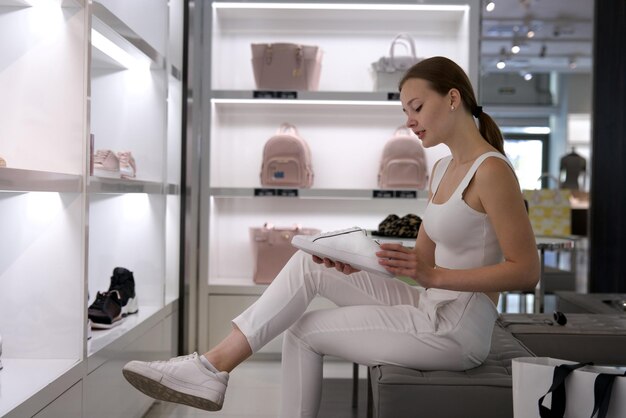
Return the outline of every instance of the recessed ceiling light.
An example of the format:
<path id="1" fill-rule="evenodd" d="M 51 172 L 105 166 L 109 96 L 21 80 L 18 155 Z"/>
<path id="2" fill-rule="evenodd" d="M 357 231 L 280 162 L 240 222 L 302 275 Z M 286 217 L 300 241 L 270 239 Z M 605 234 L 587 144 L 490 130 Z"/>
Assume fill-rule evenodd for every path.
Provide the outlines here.
<path id="1" fill-rule="evenodd" d="M 489 2 L 488 1 L 485 7 L 485 10 L 488 12 L 490 12 L 494 10 L 495 8 L 495 3 L 492 1 Z"/>

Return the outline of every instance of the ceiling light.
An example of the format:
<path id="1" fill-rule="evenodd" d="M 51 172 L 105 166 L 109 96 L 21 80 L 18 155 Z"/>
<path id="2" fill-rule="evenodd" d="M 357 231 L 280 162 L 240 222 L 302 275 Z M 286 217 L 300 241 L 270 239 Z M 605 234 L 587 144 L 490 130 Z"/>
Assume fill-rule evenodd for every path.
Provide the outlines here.
<path id="1" fill-rule="evenodd" d="M 532 73 L 527 72 L 523 74 L 523 76 L 524 80 L 528 81 L 532 80 L 533 76 Z"/>
<path id="2" fill-rule="evenodd" d="M 535 32 L 531 29 L 529 29 L 526 36 L 528 37 L 526 38 L 533 38 L 535 36 Z"/>
<path id="3" fill-rule="evenodd" d="M 493 1 L 487 2 L 485 9 L 487 12 L 492 12 L 495 8 L 495 3 Z"/>
<path id="4" fill-rule="evenodd" d="M 505 68 L 506 66 L 505 58 L 506 59 L 507 58 L 506 51 L 504 47 L 502 47 L 500 51 L 500 56 L 498 62 L 496 63 L 496 67 L 501 70 Z"/>
<path id="5" fill-rule="evenodd" d="M 519 53 L 521 48 L 520 47 L 517 43 L 514 43 L 512 47 L 511 46 L 511 51 L 513 54 L 517 54 Z"/>

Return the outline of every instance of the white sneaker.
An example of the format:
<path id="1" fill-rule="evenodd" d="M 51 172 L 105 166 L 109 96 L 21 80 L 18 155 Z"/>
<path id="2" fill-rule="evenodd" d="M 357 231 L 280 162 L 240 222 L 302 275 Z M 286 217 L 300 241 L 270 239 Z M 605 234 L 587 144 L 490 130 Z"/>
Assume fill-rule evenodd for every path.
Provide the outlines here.
<path id="1" fill-rule="evenodd" d="M 197 408 L 210 411 L 219 411 L 222 407 L 229 376 L 228 372 L 219 372 L 215 373 L 206 368 L 201 362 L 197 353 L 174 358 L 167 361 L 156 361 L 152 362 L 132 361 L 123 366 L 123 375 L 133 386 L 148 396 L 160 400 L 188 405 Z"/>
<path id="2" fill-rule="evenodd" d="M 350 265 L 355 268 L 390 277 L 395 277 L 378 263 L 378 258 L 375 253 L 380 249 L 378 243 L 367 236 L 367 232 L 363 229 L 358 227 L 354 227 L 346 229 L 314 235 L 298 235 L 294 236 L 291 242 L 293 246 L 306 252 L 322 258 L 328 258 L 335 261 L 339 261 Z"/>

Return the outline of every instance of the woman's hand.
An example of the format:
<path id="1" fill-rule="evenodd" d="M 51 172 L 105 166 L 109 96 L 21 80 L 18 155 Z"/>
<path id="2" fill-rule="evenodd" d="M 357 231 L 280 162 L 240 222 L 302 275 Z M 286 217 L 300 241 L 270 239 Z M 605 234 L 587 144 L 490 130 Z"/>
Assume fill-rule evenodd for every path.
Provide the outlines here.
<path id="1" fill-rule="evenodd" d="M 348 275 L 360 271 L 360 270 L 353 268 L 351 265 L 337 261 L 334 261 L 327 258 L 321 258 L 317 256 L 313 255 L 312 257 L 314 262 L 318 264 L 323 264 L 329 268 L 334 268 L 338 271 Z"/>
<path id="2" fill-rule="evenodd" d="M 379 263 L 388 271 L 396 276 L 406 276 L 411 278 L 423 287 L 438 287 L 435 278 L 435 270 L 434 265 L 430 265 L 413 249 L 402 246 L 404 245 L 393 243 L 384 243 L 380 245 L 381 250 L 376 253 L 379 258 Z"/>

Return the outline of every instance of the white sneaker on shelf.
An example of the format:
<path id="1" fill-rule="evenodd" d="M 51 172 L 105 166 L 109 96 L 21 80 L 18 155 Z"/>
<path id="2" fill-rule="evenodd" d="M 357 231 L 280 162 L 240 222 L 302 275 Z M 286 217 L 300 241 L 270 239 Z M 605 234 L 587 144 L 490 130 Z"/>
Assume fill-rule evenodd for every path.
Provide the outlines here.
<path id="1" fill-rule="evenodd" d="M 132 361 L 123 366 L 123 375 L 133 386 L 150 397 L 160 400 L 188 405 L 197 408 L 210 411 L 217 411 L 221 409 L 224 401 L 225 393 L 229 378 L 229 374 L 225 372 L 214 373 L 202 364 L 197 353 L 174 358 L 167 361 L 156 361 L 152 362 Z"/>
<path id="2" fill-rule="evenodd" d="M 378 258 L 375 253 L 379 250 L 379 244 L 367 236 L 367 232 L 363 229 L 358 227 L 351 228 L 314 235 L 298 235 L 294 236 L 291 242 L 293 246 L 306 252 L 322 258 L 328 258 L 334 261 L 339 261 L 350 265 L 355 268 L 390 277 L 395 277 L 378 263 Z"/>
<path id="3" fill-rule="evenodd" d="M 120 178 L 120 173 L 119 162 L 117 157 L 113 151 L 109 150 L 97 150 L 94 159 L 94 175 L 99 177 L 116 178 Z"/>
<path id="4" fill-rule="evenodd" d="M 118 152 L 117 157 L 119 161 L 119 165 L 120 177 L 123 179 L 134 179 L 136 176 L 136 163 L 134 158 L 131 152 L 127 151 L 123 152 Z"/>

